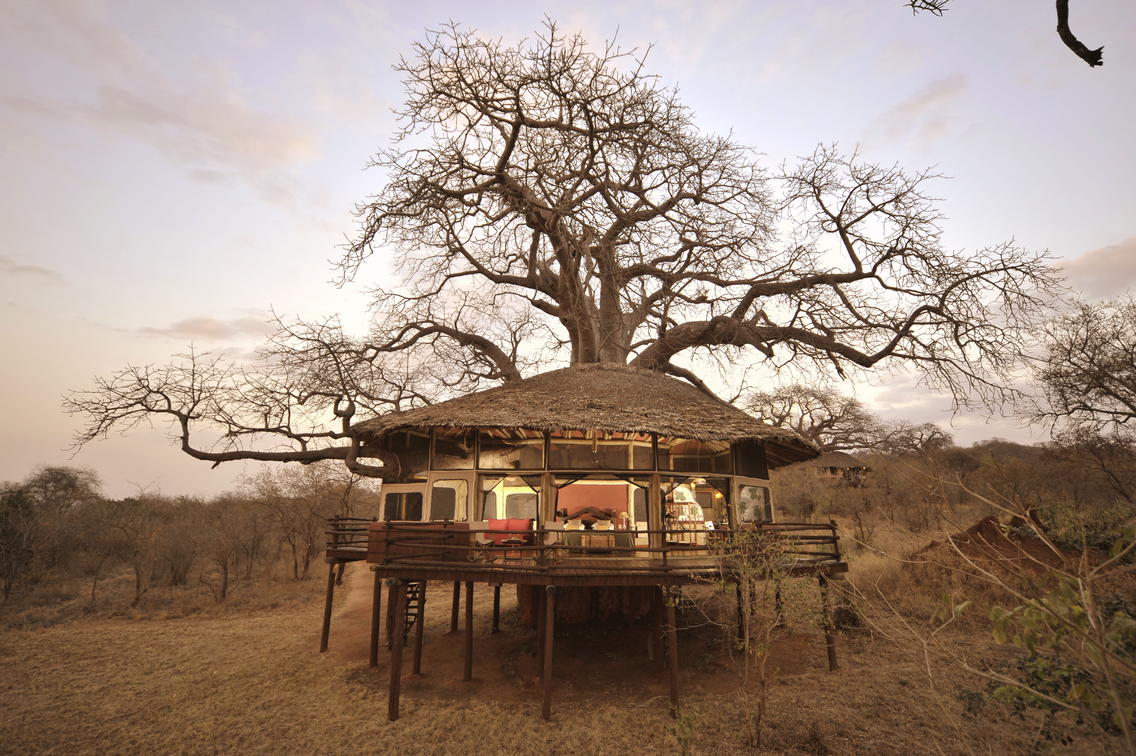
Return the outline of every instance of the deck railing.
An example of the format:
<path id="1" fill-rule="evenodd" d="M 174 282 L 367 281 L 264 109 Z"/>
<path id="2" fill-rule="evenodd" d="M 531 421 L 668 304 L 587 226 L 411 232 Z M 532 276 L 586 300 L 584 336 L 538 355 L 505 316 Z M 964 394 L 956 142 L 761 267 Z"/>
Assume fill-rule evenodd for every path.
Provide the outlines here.
<path id="1" fill-rule="evenodd" d="M 703 557 L 708 566 L 722 564 L 747 554 L 793 567 L 820 566 L 842 562 L 836 523 L 811 523 L 803 522 L 746 524 L 737 529 L 693 530 L 686 528 L 624 530 L 500 529 L 469 529 L 469 523 L 441 522 L 386 522 L 372 531 L 372 519 L 338 517 L 328 519 L 328 551 L 359 551 L 359 557 L 381 564 L 453 567 L 515 568 L 529 570 L 562 569 L 604 571 L 621 568 L 659 572 L 691 567 L 691 557 Z M 619 558 L 637 558 L 634 563 L 608 561 Z"/>
<path id="2" fill-rule="evenodd" d="M 376 519 L 344 516 L 337 515 L 326 519 L 328 528 L 326 533 L 328 537 L 327 546 L 328 551 L 358 549 L 366 551 L 369 537 L 369 526 Z"/>

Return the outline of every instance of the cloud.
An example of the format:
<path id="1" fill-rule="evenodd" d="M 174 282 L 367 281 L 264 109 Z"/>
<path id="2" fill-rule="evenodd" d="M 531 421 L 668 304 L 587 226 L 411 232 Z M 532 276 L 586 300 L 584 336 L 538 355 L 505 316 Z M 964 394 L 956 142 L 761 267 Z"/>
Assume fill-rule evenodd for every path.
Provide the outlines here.
<path id="1" fill-rule="evenodd" d="M 965 91 L 968 85 L 966 77 L 961 74 L 955 74 L 931 82 L 912 96 L 888 109 L 875 118 L 868 128 L 869 133 L 864 142 L 873 143 L 903 139 L 912 139 L 917 142 L 926 143 L 934 140 L 946 132 L 952 123 L 951 107 Z"/>
<path id="2" fill-rule="evenodd" d="M 139 327 L 138 332 L 149 335 L 173 337 L 185 340 L 198 340 L 217 341 L 249 336 L 263 338 L 269 329 L 266 319 L 247 316 L 228 320 L 223 320 L 210 317 L 197 317 L 184 319 L 165 327 Z"/>
<path id="3" fill-rule="evenodd" d="M 58 282 L 63 280 L 61 275 L 54 270 L 34 264 L 18 262 L 6 257 L 0 257 L 0 274 L 12 276 L 27 276 L 53 282 Z"/>
<path id="4" fill-rule="evenodd" d="M 1131 237 L 1116 244 L 1087 252 L 1076 258 L 1061 265 L 1068 278 L 1068 283 L 1086 295 L 1093 298 L 1106 298 L 1121 294 L 1136 287 L 1136 237 Z"/>
<path id="5" fill-rule="evenodd" d="M 164 74 L 152 58 L 109 20 L 97 5 L 45 2 L 37 11 L 18 14 L 15 28 L 38 43 L 33 51 L 25 51 L 26 65 L 46 51 L 73 68 L 71 92 L 28 89 L 0 100 L 4 108 L 28 117 L 86 122 L 148 144 L 173 161 L 188 166 L 192 180 L 215 180 L 222 175 L 244 180 L 272 202 L 285 203 L 293 199 L 302 186 L 290 171 L 295 165 L 319 156 L 319 131 L 314 125 L 258 106 L 243 95 L 240 79 L 220 64 L 181 69 L 176 78 Z"/>

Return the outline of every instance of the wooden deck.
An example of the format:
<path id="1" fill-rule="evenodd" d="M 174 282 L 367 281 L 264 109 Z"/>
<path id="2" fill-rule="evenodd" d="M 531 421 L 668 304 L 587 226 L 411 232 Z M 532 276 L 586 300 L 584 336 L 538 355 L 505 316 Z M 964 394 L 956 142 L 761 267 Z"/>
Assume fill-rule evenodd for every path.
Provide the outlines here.
<path id="1" fill-rule="evenodd" d="M 452 582 L 451 630 L 457 632 L 463 584 L 465 596 L 465 681 L 472 679 L 473 647 L 472 600 L 475 582 L 494 586 L 493 629 L 498 628 L 501 585 L 531 586 L 535 589 L 544 719 L 551 717 L 553 633 L 557 590 L 588 587 L 657 588 L 653 613 L 657 637 L 663 639 L 669 668 L 672 711 L 678 710 L 678 651 L 675 612 L 676 594 L 684 586 L 714 581 L 737 584 L 739 628 L 743 612 L 740 573 L 778 581 L 790 578 L 815 577 L 819 583 L 825 642 L 830 671 L 837 667 L 828 585 L 849 569 L 841 554 L 835 523 L 765 523 L 746 525 L 736 531 L 718 530 L 693 533 L 686 529 L 643 530 L 587 540 L 564 536 L 568 531 L 556 529 L 514 530 L 481 530 L 468 523 L 379 523 L 366 519 L 338 517 L 329 521 L 327 553 L 329 571 L 320 649 L 328 647 L 334 590 L 346 562 L 369 561 L 374 577 L 370 651 L 370 666 L 377 666 L 381 629 L 385 626 L 390 658 L 389 719 L 398 719 L 402 650 L 414 630 L 414 673 L 420 672 L 424 607 L 428 581 Z M 385 622 L 381 615 L 384 582 L 388 593 Z"/>
<path id="2" fill-rule="evenodd" d="M 691 531 L 676 529 L 634 531 L 636 536 L 659 544 L 602 547 L 567 545 L 563 537 L 572 530 L 540 529 L 527 531 L 469 530 L 466 523 L 386 523 L 376 531 L 371 521 L 355 518 L 333 518 L 329 523 L 326 559 L 330 564 L 367 560 L 385 577 L 537 585 L 683 585 L 731 575 L 731 564 L 737 559 L 736 538 L 745 537 L 749 552 L 766 549 L 762 561 L 771 576 L 835 575 L 847 571 L 834 523 L 764 523 L 746 527 L 741 531 L 716 530 L 697 534 L 703 542 L 690 544 Z M 504 543 L 486 542 L 496 536 L 516 536 L 515 541 Z"/>

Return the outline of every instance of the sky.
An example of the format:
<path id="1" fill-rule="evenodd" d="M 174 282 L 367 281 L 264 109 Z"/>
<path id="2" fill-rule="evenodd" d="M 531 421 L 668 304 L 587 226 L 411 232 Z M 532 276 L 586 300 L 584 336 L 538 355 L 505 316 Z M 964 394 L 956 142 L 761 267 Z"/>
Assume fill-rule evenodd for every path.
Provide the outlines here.
<path id="1" fill-rule="evenodd" d="M 160 426 L 68 451 L 77 420 L 60 412 L 60 396 L 128 364 L 160 363 L 192 344 L 199 350 L 247 355 L 264 337 L 270 312 L 310 317 L 340 312 L 348 328 L 365 328 L 366 289 L 389 277 L 388 257 L 368 264 L 355 284 L 336 289 L 330 262 L 354 228 L 353 207 L 383 185 L 383 175 L 364 169 L 370 155 L 389 142 L 403 90 L 392 66 L 427 29 L 452 20 L 509 41 L 533 34 L 546 16 L 597 44 L 615 36 L 623 47 L 651 48 L 647 67 L 678 89 L 702 128 L 754 147 L 771 168 L 828 142 L 861 149 L 866 159 L 916 169 L 933 166 L 948 177 L 934 187 L 947 217 L 944 240 L 958 249 L 973 249 L 1011 238 L 1027 248 L 1051 251 L 1077 291 L 1094 300 L 1123 294 L 1136 285 L 1136 158 L 1131 127 L 1136 115 L 1136 5 L 1126 0 L 1073 1 L 1071 27 L 1089 47 L 1105 46 L 1103 68 L 1090 69 L 1062 46 L 1054 31 L 1053 4 L 1022 0 L 993 3 L 957 0 L 944 17 L 914 16 L 899 2 L 478 2 L 217 2 L 173 3 L 66 0 L 0 0 L 0 266 L 0 481 L 22 479 L 40 464 L 73 464 L 95 469 L 110 496 L 146 489 L 172 495 L 211 495 L 231 486 L 248 467 L 199 463 L 176 451 Z M 941 422 L 961 444 L 997 436 L 1029 442 L 1043 436 L 1008 419 L 950 414 L 950 403 L 899 377 L 874 385 L 839 385 L 886 418 Z"/>

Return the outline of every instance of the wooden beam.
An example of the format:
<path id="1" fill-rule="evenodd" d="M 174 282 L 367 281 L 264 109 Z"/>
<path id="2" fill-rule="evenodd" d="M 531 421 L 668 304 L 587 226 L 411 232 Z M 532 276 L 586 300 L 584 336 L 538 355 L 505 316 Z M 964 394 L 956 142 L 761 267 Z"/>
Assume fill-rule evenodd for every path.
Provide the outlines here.
<path id="1" fill-rule="evenodd" d="M 461 593 L 461 585 L 460 581 L 454 581 L 453 586 L 453 592 L 451 610 L 451 615 L 450 632 L 453 633 L 457 632 L 458 628 L 459 609 Z"/>
<path id="2" fill-rule="evenodd" d="M 473 645 L 473 582 L 467 581 L 465 584 L 465 642 L 464 673 L 463 680 L 468 681 L 472 680 Z"/>
<path id="3" fill-rule="evenodd" d="M 679 678 L 678 655 L 675 601 L 675 596 L 671 591 L 667 591 L 665 605 L 665 627 L 669 674 L 671 714 L 677 716 L 679 705 Z"/>
<path id="4" fill-rule="evenodd" d="M 655 590 L 652 595 L 649 611 L 649 625 L 647 651 L 649 661 L 655 661 L 659 656 L 662 621 L 661 590 Z"/>
<path id="5" fill-rule="evenodd" d="M 391 647 L 390 664 L 390 675 L 388 697 L 388 719 L 393 722 L 399 718 L 399 701 L 401 682 L 401 668 L 404 634 L 401 630 L 405 623 L 406 605 L 406 592 L 405 583 L 400 580 L 395 580 L 391 589 L 390 603 L 395 605 L 395 620 L 398 630 L 394 634 Z"/>
<path id="6" fill-rule="evenodd" d="M 326 652 L 328 648 L 335 582 L 336 563 L 332 562 L 329 567 L 324 610 L 322 624 L 320 645 L 319 652 Z"/>
<path id="7" fill-rule="evenodd" d="M 388 601 L 386 617 L 386 646 L 388 650 L 392 648 L 392 643 L 394 632 L 394 627 L 396 608 L 393 591 L 396 580 L 392 580 L 388 582 Z"/>
<path id="8" fill-rule="evenodd" d="M 421 675 L 421 664 L 423 640 L 426 605 L 426 594 L 427 582 L 422 580 L 419 590 L 419 610 L 415 625 L 415 643 L 413 665 L 413 674 L 417 675 Z"/>
<path id="9" fill-rule="evenodd" d="M 543 677 L 545 640 L 547 628 L 547 617 L 545 611 L 545 606 L 547 597 L 544 590 L 539 588 L 534 591 L 535 605 L 534 610 L 536 614 L 537 626 L 537 661 L 538 677 Z"/>
<path id="10" fill-rule="evenodd" d="M 545 589 L 544 610 L 545 620 L 544 618 L 545 632 L 543 654 L 542 682 L 543 688 L 542 714 L 544 721 L 549 721 L 551 716 L 552 677 L 553 663 L 555 608 L 555 587 L 548 585 Z"/>
<path id="11" fill-rule="evenodd" d="M 827 576 L 822 573 L 817 576 L 821 597 L 822 618 L 829 672 L 838 670 L 837 658 Z"/>
<path id="12" fill-rule="evenodd" d="M 373 601 L 370 632 L 369 655 L 369 666 L 374 667 L 378 666 L 378 653 L 380 630 L 382 598 L 382 580 L 378 572 L 374 572 Z"/>
<path id="13" fill-rule="evenodd" d="M 495 584 L 493 594 L 492 634 L 497 634 L 500 630 L 500 602 L 501 584 Z"/>

